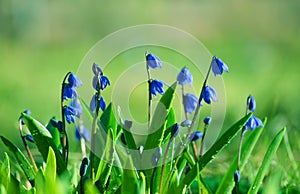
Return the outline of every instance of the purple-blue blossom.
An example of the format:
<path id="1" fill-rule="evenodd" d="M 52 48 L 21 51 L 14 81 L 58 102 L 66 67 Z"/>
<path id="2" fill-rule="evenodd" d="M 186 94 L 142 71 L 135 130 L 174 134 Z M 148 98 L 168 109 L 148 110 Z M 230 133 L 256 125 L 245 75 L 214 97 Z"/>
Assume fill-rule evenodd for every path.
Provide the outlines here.
<path id="1" fill-rule="evenodd" d="M 96 95 L 98 94 L 93 95 L 93 96 L 90 102 L 90 107 L 91 111 L 95 111 L 96 107 L 97 100 Z M 101 95 L 99 105 L 103 112 L 106 108 L 106 104 L 103 97 Z"/>
<path id="2" fill-rule="evenodd" d="M 187 67 L 183 67 L 185 68 L 182 68 L 177 77 L 177 80 L 180 85 L 183 85 L 187 83 L 190 85 L 192 85 L 193 79 L 192 75 L 188 68 Z"/>
<path id="3" fill-rule="evenodd" d="M 256 102 L 253 96 L 251 95 L 250 95 L 247 100 L 247 106 L 248 110 L 249 110 L 253 112 L 255 111 L 256 107 Z"/>
<path id="4" fill-rule="evenodd" d="M 208 116 L 204 118 L 203 121 L 205 125 L 209 125 L 210 124 L 212 119 L 210 119 L 212 118 Z"/>
<path id="5" fill-rule="evenodd" d="M 229 72 L 228 66 L 220 59 L 215 56 L 213 56 L 211 64 L 212 70 L 212 71 L 214 75 L 215 76 L 219 74 L 220 75 L 224 72 Z"/>
<path id="6" fill-rule="evenodd" d="M 196 109 L 198 102 L 198 98 L 193 94 L 188 93 L 184 95 L 183 98 L 183 102 L 185 110 L 185 112 L 191 113 Z"/>
<path id="7" fill-rule="evenodd" d="M 262 122 L 258 117 L 252 116 L 250 118 L 244 127 L 244 130 L 248 130 L 246 129 L 249 128 L 252 130 L 254 130 L 254 129 L 259 127 L 263 127 L 263 123 Z"/>
<path id="8" fill-rule="evenodd" d="M 212 103 L 211 102 L 212 99 L 215 103 L 217 100 L 217 94 L 215 90 L 211 87 L 209 86 L 205 86 L 202 93 L 201 97 L 201 101 L 202 99 L 208 104 Z"/>
<path id="9" fill-rule="evenodd" d="M 100 79 L 100 89 L 103 90 L 109 85 L 110 85 L 110 81 L 109 80 L 106 76 L 102 75 L 98 75 L 100 76 L 99 81 Z M 94 89 L 97 90 L 98 90 L 98 76 L 95 75 L 93 78 L 93 80 L 92 84 Z"/>
<path id="10" fill-rule="evenodd" d="M 152 80 L 151 82 L 150 91 L 152 95 L 156 97 L 156 93 L 158 93 L 162 95 L 163 94 L 164 94 L 163 84 L 164 83 L 158 80 Z"/>
<path id="11" fill-rule="evenodd" d="M 151 69 L 162 68 L 162 64 L 160 58 L 153 54 L 146 54 L 146 56 L 147 66 L 153 68 Z"/>
<path id="12" fill-rule="evenodd" d="M 71 73 L 68 78 L 68 81 L 72 88 L 73 87 L 80 87 L 82 84 L 82 82 L 75 74 Z"/>
<path id="13" fill-rule="evenodd" d="M 75 122 L 76 110 L 73 110 L 75 109 L 71 106 L 65 106 L 64 109 L 64 114 L 68 123 L 70 124 L 72 122 L 74 123 Z"/>
<path id="14" fill-rule="evenodd" d="M 87 141 L 90 141 L 91 137 L 91 134 L 89 130 L 83 126 L 82 127 L 82 132 L 80 132 L 80 126 L 77 126 L 75 132 L 75 136 L 77 141 L 80 141 L 81 138 L 83 138 Z"/>
<path id="15" fill-rule="evenodd" d="M 192 133 L 191 134 L 189 138 L 191 142 L 193 142 L 199 140 L 201 137 L 202 139 L 203 133 L 202 132 L 196 131 Z"/>

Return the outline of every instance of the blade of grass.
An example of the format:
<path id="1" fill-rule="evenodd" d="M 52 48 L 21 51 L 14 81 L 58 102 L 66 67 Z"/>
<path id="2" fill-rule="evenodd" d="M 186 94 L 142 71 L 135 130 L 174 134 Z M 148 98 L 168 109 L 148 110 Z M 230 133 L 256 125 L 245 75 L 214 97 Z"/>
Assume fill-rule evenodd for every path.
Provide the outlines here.
<path id="1" fill-rule="evenodd" d="M 201 171 L 207 164 L 213 160 L 220 151 L 230 143 L 230 142 L 235 136 L 242 128 L 252 115 L 252 113 L 250 113 L 244 117 L 237 122 L 220 137 L 213 145 L 203 156 L 199 158 L 198 162 L 193 166 L 189 172 L 180 183 L 178 187 L 179 190 L 183 190 L 185 186 L 189 186 L 192 182 L 197 176 L 197 173 Z M 197 165 L 199 165 L 199 169 L 198 170 Z"/>
<path id="2" fill-rule="evenodd" d="M 242 147 L 241 158 L 240 167 L 240 171 L 242 171 L 252 152 L 264 128 L 260 127 L 251 132 L 249 136 L 245 141 Z M 230 165 L 225 175 L 222 180 L 221 184 L 219 186 L 216 192 L 216 194 L 222 194 L 227 193 L 227 194 L 231 193 L 234 186 L 234 182 L 233 175 L 237 167 L 237 160 L 238 156 L 236 155 L 234 159 Z M 266 126 L 267 119 L 263 119 L 263 125 Z"/>
<path id="3" fill-rule="evenodd" d="M 268 149 L 264 157 L 264 159 L 254 180 L 254 181 L 248 191 L 248 194 L 255 194 L 257 193 L 262 182 L 264 177 L 266 174 L 277 150 L 284 136 L 286 130 L 284 127 L 275 137 L 268 148 Z"/>

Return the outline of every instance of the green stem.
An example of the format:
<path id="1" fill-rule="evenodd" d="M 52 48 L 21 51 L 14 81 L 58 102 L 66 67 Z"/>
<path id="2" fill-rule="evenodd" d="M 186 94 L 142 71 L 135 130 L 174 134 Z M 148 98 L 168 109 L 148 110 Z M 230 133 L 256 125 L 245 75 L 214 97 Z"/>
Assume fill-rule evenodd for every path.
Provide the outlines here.
<path id="1" fill-rule="evenodd" d="M 65 87 L 65 84 L 66 80 L 71 73 L 72 72 L 68 72 L 65 76 L 62 83 L 61 96 L 61 105 L 62 123 L 62 138 L 61 142 L 62 146 L 62 156 L 65 161 L 66 165 L 68 164 L 68 157 L 69 147 L 67 134 L 65 125 L 65 121 L 64 108 L 65 110 L 64 104 L 64 100 L 63 95 Z"/>
<path id="2" fill-rule="evenodd" d="M 93 184 L 94 183 L 95 173 L 94 160 L 95 156 L 94 151 L 95 153 L 95 147 L 96 131 L 97 121 L 99 112 L 100 104 L 101 93 L 100 88 L 100 81 L 99 76 L 98 74 L 98 78 L 97 87 L 98 89 L 95 95 L 96 99 L 96 108 L 92 123 L 92 127 L 91 142 L 91 150 L 90 157 L 91 167 L 90 176 L 92 180 Z"/>
<path id="3" fill-rule="evenodd" d="M 158 193 L 162 193 L 163 187 L 162 189 L 163 185 L 163 181 L 165 166 L 166 161 L 168 154 L 169 149 L 172 141 L 173 141 L 174 138 L 172 137 L 168 143 L 166 149 L 166 153 L 165 151 L 164 158 L 162 168 L 160 180 L 160 192 Z"/>

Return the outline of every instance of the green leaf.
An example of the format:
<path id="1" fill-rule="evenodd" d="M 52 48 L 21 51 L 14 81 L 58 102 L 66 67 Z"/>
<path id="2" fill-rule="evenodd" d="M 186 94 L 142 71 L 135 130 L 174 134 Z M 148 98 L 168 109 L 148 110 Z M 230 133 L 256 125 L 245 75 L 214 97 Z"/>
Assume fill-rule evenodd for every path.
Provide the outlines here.
<path id="1" fill-rule="evenodd" d="M 8 190 L 10 182 L 10 161 L 8 156 L 6 152 L 5 151 L 4 156 L 3 162 L 0 169 L 0 184 L 1 184 L 6 188 L 4 189 Z"/>
<path id="2" fill-rule="evenodd" d="M 45 162 L 47 160 L 49 147 L 51 147 L 54 151 L 57 163 L 57 173 L 59 174 L 63 173 L 66 169 L 66 166 L 64 161 L 57 147 L 56 146 L 54 141 L 49 131 L 39 122 L 33 118 L 29 115 L 22 113 L 25 123 L 33 137 L 36 145 L 37 145 L 38 149 L 42 156 Z"/>
<path id="3" fill-rule="evenodd" d="M 46 163 L 45 174 L 46 182 L 49 187 L 49 188 L 54 187 L 55 187 L 56 175 L 56 162 L 55 153 L 51 147 L 50 146 L 48 153 L 47 161 Z"/>
<path id="4" fill-rule="evenodd" d="M 2 141 L 11 152 L 14 156 L 16 160 L 24 172 L 28 180 L 32 182 L 34 180 L 35 174 L 35 173 L 32 166 L 20 150 L 20 149 L 15 146 L 14 144 L 4 137 L 2 136 L 0 136 L 0 137 Z"/>
<path id="5" fill-rule="evenodd" d="M 111 137 L 115 138 L 117 135 L 117 124 L 113 109 L 112 103 L 110 103 L 103 113 L 100 118 L 100 126 L 99 126 L 102 132 L 102 128 L 107 134 L 109 129 L 111 128 L 113 132 L 113 136 Z"/>
<path id="6" fill-rule="evenodd" d="M 47 129 L 50 133 L 54 142 L 55 146 L 58 148 L 62 148 L 60 141 L 60 133 L 58 129 L 58 128 L 53 125 L 53 122 L 57 122 L 55 121 L 55 117 L 53 117 L 53 119 L 52 117 L 46 126 Z"/>
<path id="7" fill-rule="evenodd" d="M 145 194 L 145 176 L 141 172 L 139 177 L 137 173 L 135 170 L 130 170 L 133 169 L 134 169 L 134 167 L 130 158 L 127 159 L 125 166 L 129 168 L 127 168 L 123 169 L 123 175 L 122 180 L 121 193 L 124 194 Z"/>
<path id="8" fill-rule="evenodd" d="M 237 122 L 220 137 L 213 145 L 198 161 L 191 169 L 189 172 L 180 183 L 178 190 L 183 190 L 185 186 L 189 186 L 192 182 L 197 176 L 198 169 L 197 165 L 199 165 L 199 171 L 201 171 L 207 164 L 213 160 L 220 151 L 230 143 L 230 142 L 246 123 L 252 115 L 252 113 L 250 113 L 244 117 Z"/>
<path id="9" fill-rule="evenodd" d="M 255 194 L 257 193 L 262 182 L 264 177 L 268 171 L 268 170 L 276 152 L 284 136 L 286 130 L 284 127 L 275 137 L 268 148 L 258 172 L 251 186 L 248 191 L 248 194 Z"/>
<path id="10" fill-rule="evenodd" d="M 161 145 L 166 127 L 167 119 L 166 119 L 170 109 L 170 107 L 173 101 L 176 87 L 177 86 L 177 82 L 175 82 L 172 86 L 168 88 L 164 95 L 161 98 L 157 106 L 153 115 L 152 122 L 149 129 L 149 134 L 147 137 L 145 145 L 145 149 L 152 149 L 160 146 Z"/>
<path id="11" fill-rule="evenodd" d="M 247 138 L 243 144 L 241 153 L 240 170 L 241 171 L 242 171 L 252 152 L 263 130 L 263 127 L 260 127 L 251 132 L 251 133 L 248 138 Z M 237 167 L 237 160 L 238 156 L 236 155 L 233 161 L 229 167 L 224 177 L 223 178 L 221 183 L 218 188 L 216 192 L 216 194 L 231 193 L 233 188 L 235 184 L 233 178 L 234 173 Z M 266 119 L 264 119 L 263 121 L 264 127 L 266 124 Z"/>
<path id="12" fill-rule="evenodd" d="M 134 137 L 130 130 L 131 129 L 125 129 L 121 130 L 123 131 L 126 143 L 128 148 L 132 150 L 137 150 L 137 148 Z"/>

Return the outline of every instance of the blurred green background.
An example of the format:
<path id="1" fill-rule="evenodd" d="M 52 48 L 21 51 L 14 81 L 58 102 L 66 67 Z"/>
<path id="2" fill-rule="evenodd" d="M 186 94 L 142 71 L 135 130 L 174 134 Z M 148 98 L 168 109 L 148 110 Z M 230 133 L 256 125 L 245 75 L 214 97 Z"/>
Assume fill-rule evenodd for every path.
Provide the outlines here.
<path id="1" fill-rule="evenodd" d="M 246 98 L 250 93 L 255 96 L 257 103 L 256 115 L 262 118 L 266 116 L 269 120 L 266 134 L 272 137 L 282 126 L 287 126 L 289 136 L 292 141 L 292 148 L 298 162 L 300 158 L 299 147 L 300 108 L 298 104 L 300 76 L 300 11 L 300 1 L 296 0 L 282 1 L 277 0 L 255 1 L 242 1 L 236 0 L 222 1 L 170 0 L 162 2 L 157 0 L 147 1 L 89 1 L 89 2 L 69 0 L 63 1 L 54 0 L 50 1 L 42 0 L 19 1 L 15 0 L 0 0 L 0 112 L 1 134 L 11 139 L 18 139 L 17 120 L 22 110 L 30 109 L 34 117 L 46 123 L 50 116 L 60 116 L 59 101 L 61 81 L 67 71 L 75 71 L 86 53 L 95 43 L 107 35 L 119 29 L 134 25 L 153 23 L 170 25 L 188 32 L 199 39 L 208 49 L 211 53 L 215 54 L 228 64 L 231 72 L 224 77 L 227 95 L 227 109 L 225 127 L 237 120 L 244 114 L 244 106 Z M 271 138 L 265 138 L 264 142 L 269 142 Z"/>

